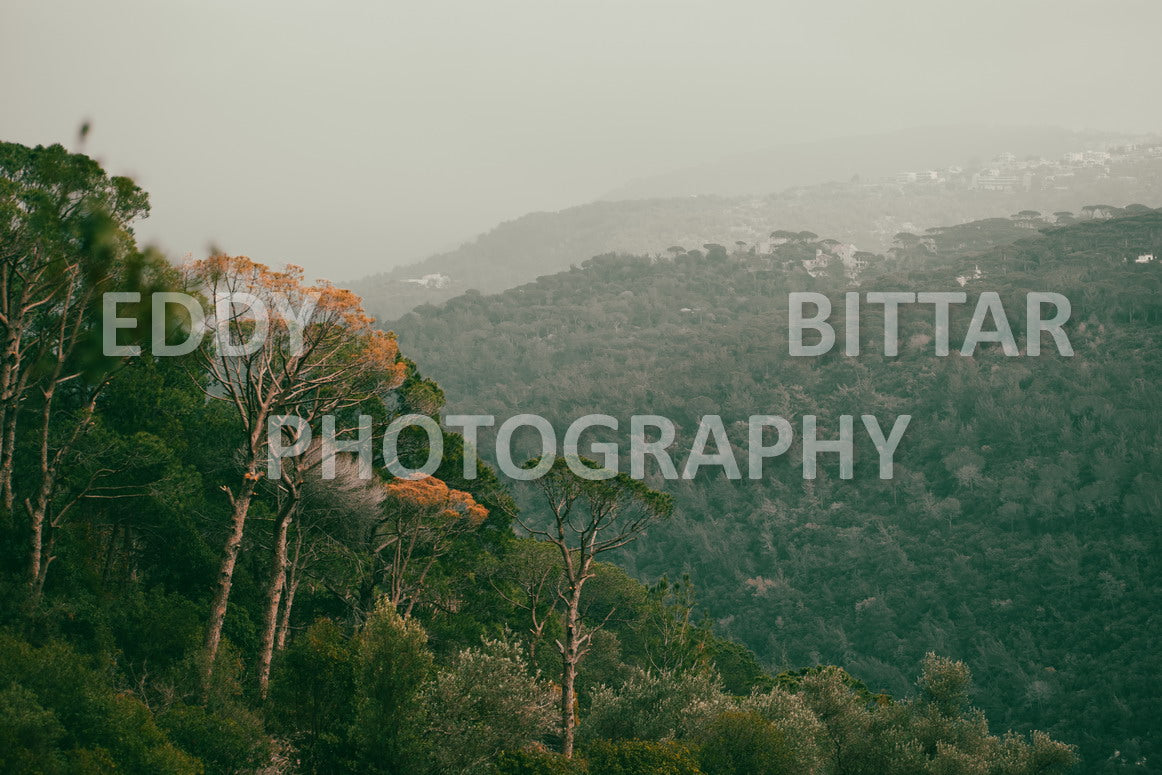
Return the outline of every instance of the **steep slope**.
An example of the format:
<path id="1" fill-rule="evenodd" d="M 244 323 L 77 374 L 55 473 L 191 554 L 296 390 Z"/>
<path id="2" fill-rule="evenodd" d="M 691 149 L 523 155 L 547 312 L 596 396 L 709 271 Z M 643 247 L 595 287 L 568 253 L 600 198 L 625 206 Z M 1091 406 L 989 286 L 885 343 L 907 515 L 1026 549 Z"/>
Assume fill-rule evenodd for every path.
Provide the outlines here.
<path id="1" fill-rule="evenodd" d="M 810 263 L 835 245 L 800 236 L 767 255 L 684 254 L 671 261 L 608 256 L 496 296 L 466 295 L 440 308 L 424 307 L 392 324 L 405 348 L 447 390 L 451 411 L 543 414 L 561 428 L 584 413 L 663 414 L 680 424 L 675 450 L 688 449 L 701 415 L 722 414 L 738 458 L 745 461 L 745 420 L 751 414 L 818 415 L 824 438 L 834 437 L 840 414 L 913 415 L 891 481 L 877 479 L 874 454 L 858 434 L 855 478 L 840 481 L 833 461 L 825 460 L 819 480 L 803 480 L 799 441 L 758 480 L 728 481 L 711 468 L 688 482 L 652 482 L 674 493 L 680 513 L 620 560 L 643 579 L 689 572 L 721 633 L 744 641 L 775 670 L 826 662 L 841 664 L 875 688 L 901 693 L 924 653 L 931 650 L 965 659 L 983 680 L 977 700 L 998 727 L 1041 728 L 1082 747 L 1087 772 L 1112 771 L 1161 757 L 1154 721 L 1162 712 L 1156 682 L 1162 659 L 1156 633 L 1162 621 L 1162 434 L 1162 346 L 1162 265 L 1136 262 L 1140 254 L 1162 255 L 1162 212 L 1142 209 L 1130 216 L 1033 231 L 1019 221 L 995 221 L 933 231 L 871 261 L 858 290 L 959 290 L 1000 292 L 1020 341 L 1026 290 L 1060 291 L 1072 301 L 1072 359 L 1048 349 L 1039 358 L 1006 358 L 994 344 L 965 356 L 934 357 L 931 307 L 908 310 L 901 319 L 900 356 L 882 356 L 883 328 L 872 307 L 864 307 L 861 357 L 790 358 L 787 354 L 787 292 L 816 289 L 831 294 L 837 311 L 849 286 L 840 261 Z M 954 307 L 951 340 L 958 348 L 971 310 Z"/>

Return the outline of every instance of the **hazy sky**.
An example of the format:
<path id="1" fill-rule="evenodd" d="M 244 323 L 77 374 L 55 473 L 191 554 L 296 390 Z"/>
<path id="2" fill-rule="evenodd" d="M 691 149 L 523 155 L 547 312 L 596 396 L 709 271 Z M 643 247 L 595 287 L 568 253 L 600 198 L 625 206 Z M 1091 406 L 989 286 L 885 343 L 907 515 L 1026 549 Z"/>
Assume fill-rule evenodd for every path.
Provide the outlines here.
<path id="1" fill-rule="evenodd" d="M 1157 80 L 1162 71 L 1162 1 L 1005 0 L 834 2 L 636 2 L 632 0 L 495 2 L 140 2 L 76 0 L 0 0 L 0 140 L 71 144 L 82 118 L 93 119 L 88 150 L 116 173 L 133 175 L 152 193 L 153 215 L 138 230 L 174 255 L 203 253 L 208 243 L 261 260 L 300 263 L 313 274 L 342 280 L 415 259 L 531 210 L 552 210 L 587 201 L 633 178 L 778 143 L 923 125 L 992 122 L 1147 132 L 1162 129 Z"/>

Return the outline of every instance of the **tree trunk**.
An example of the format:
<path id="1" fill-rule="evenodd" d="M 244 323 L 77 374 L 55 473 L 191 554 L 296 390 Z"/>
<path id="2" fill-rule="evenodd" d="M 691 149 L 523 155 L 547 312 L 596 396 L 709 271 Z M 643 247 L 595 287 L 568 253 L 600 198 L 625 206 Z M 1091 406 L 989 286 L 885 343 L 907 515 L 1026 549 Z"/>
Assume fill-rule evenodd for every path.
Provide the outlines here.
<path id="1" fill-rule="evenodd" d="M 27 574 L 29 610 L 34 610 L 39 604 L 40 596 L 43 589 L 43 571 L 44 559 L 43 555 L 45 519 L 45 513 L 37 508 L 33 508 L 30 515 L 30 525 L 31 531 Z"/>
<path id="2" fill-rule="evenodd" d="M 276 650 L 281 651 L 285 648 L 293 604 L 299 583 L 298 570 L 302 544 L 302 535 L 301 527 L 296 536 L 294 559 L 290 564 L 283 601 L 281 617 L 278 627 L 276 646 Z"/>
<path id="3" fill-rule="evenodd" d="M 577 583 L 571 593 L 565 623 L 564 641 L 561 646 L 562 660 L 562 690 L 561 705 L 562 755 L 568 758 L 572 758 L 574 747 L 576 719 L 574 711 L 575 703 L 575 685 L 577 669 L 581 654 L 581 638 L 579 608 L 580 604 L 581 584 Z"/>
<path id="4" fill-rule="evenodd" d="M 46 409 L 45 420 L 46 424 L 41 453 L 41 483 L 34 503 L 25 498 L 24 504 L 29 516 L 30 530 L 30 540 L 28 570 L 29 598 L 30 611 L 38 608 L 47 574 L 48 565 L 52 558 L 45 549 L 53 525 L 48 522 L 48 514 L 52 492 L 55 481 L 54 471 L 48 466 L 47 431 L 48 414 Z"/>
<path id="5" fill-rule="evenodd" d="M 16 319 L 10 327 L 4 346 L 4 352 L 0 354 L 3 364 L 0 368 L 0 500 L 10 515 L 13 511 L 15 499 L 12 483 L 15 437 L 23 380 L 19 369 L 22 320 Z"/>
<path id="6" fill-rule="evenodd" d="M 276 651 L 281 651 L 285 649 L 286 641 L 293 604 L 298 584 L 297 578 L 288 582 L 285 594 L 277 633 L 276 646 Z"/>
<path id="7" fill-rule="evenodd" d="M 246 520 L 254 489 L 254 484 L 252 479 L 246 477 L 242 491 L 233 503 L 231 532 L 225 546 L 219 572 L 218 587 L 212 607 L 210 619 L 204 641 L 203 658 L 203 691 L 204 699 L 208 699 L 210 684 L 218 651 L 231 588 L 233 575 L 242 540 Z"/>
<path id="8" fill-rule="evenodd" d="M 414 592 L 409 596 L 407 605 L 402 618 L 410 618 L 411 616 L 419 594 L 423 587 L 427 574 L 434 564 L 437 556 L 433 555 L 428 561 L 424 569 L 420 575 L 416 583 Z M 401 592 L 401 600 L 402 598 L 402 590 Z"/>
<path id="9" fill-rule="evenodd" d="M 28 497 L 24 501 L 24 507 L 28 513 L 30 529 L 30 540 L 28 565 L 29 609 L 34 610 L 39 605 L 47 562 L 44 551 L 48 507 L 53 485 L 53 477 L 50 465 L 49 444 L 50 425 L 53 390 L 49 388 L 44 395 L 44 405 L 42 409 L 42 424 L 39 442 L 39 464 L 40 484 L 37 490 L 34 504 Z"/>
<path id="10" fill-rule="evenodd" d="M 286 583 L 288 559 L 287 550 L 287 540 L 289 528 L 294 516 L 295 502 L 291 501 L 283 508 L 276 521 L 271 573 L 267 596 L 267 605 L 263 622 L 263 632 L 258 671 L 259 696 L 264 700 L 267 696 L 269 681 L 278 625 L 278 615 Z"/>
<path id="11" fill-rule="evenodd" d="M 536 656 L 539 644 L 543 638 L 543 623 L 539 626 L 535 625 L 529 630 L 531 636 L 528 646 L 529 658 L 529 662 L 535 669 L 536 661 Z"/>
<path id="12" fill-rule="evenodd" d="M 14 453 L 17 418 L 17 409 L 14 405 L 5 412 L 2 427 L 0 427 L 0 497 L 6 510 L 10 513 L 14 510 L 15 494 L 12 484 L 12 475 L 14 464 Z"/>

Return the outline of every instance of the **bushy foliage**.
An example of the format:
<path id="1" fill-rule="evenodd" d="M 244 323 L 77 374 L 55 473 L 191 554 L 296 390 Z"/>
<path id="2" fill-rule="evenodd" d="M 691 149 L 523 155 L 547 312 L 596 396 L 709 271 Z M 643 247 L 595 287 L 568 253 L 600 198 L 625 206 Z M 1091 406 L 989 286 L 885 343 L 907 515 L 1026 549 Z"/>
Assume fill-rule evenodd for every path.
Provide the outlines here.
<path id="1" fill-rule="evenodd" d="M 65 731 L 53 712 L 41 706 L 33 692 L 15 683 L 0 692 L 0 772 L 28 772 L 39 771 L 50 774 L 63 771 L 63 757 L 58 745 Z"/>
<path id="2" fill-rule="evenodd" d="M 353 758 L 349 736 L 354 719 L 355 673 L 356 648 L 339 626 L 329 619 L 319 619 L 286 649 L 275 669 L 270 696 L 275 724 L 291 737 L 308 771 L 328 771 L 350 766 Z"/>
<path id="3" fill-rule="evenodd" d="M 658 742 L 639 740 L 622 740 L 618 741 L 598 741 L 586 747 L 584 757 L 590 773 L 600 773 L 604 775 L 702 775 L 703 771 L 699 769 L 696 751 L 691 745 L 672 742 Z"/>
<path id="4" fill-rule="evenodd" d="M 796 772 L 794 756 L 784 733 L 776 726 L 757 714 L 731 711 L 720 715 L 703 732 L 699 756 L 702 771 L 707 775 L 789 775 Z"/>
<path id="5" fill-rule="evenodd" d="M 618 687 L 603 686 L 594 690 L 589 711 L 582 726 L 582 736 L 592 739 L 626 740 L 631 739 L 658 741 L 690 736 L 708 720 L 730 706 L 730 700 L 723 692 L 716 676 L 707 672 L 653 671 L 634 669 Z"/>
<path id="6" fill-rule="evenodd" d="M 416 621 L 403 619 L 384 598 L 361 628 L 355 640 L 355 704 L 352 738 L 358 750 L 361 770 L 389 775 L 409 775 L 420 767 L 424 755 L 419 743 L 422 704 L 421 694 L 433 665 L 433 658 L 427 647 L 427 635 Z"/>
<path id="7" fill-rule="evenodd" d="M 240 767 L 258 767 L 266 763 L 270 755 L 269 740 L 261 718 L 254 712 L 236 705 L 223 712 L 214 713 L 201 706 L 181 704 L 168 709 L 159 717 L 159 723 L 176 745 L 199 759 L 207 774 L 218 773 L 225 775 L 236 772 Z"/>
<path id="8" fill-rule="evenodd" d="M 65 644 L 53 641 L 40 648 L 8 635 L 0 634 L 0 660 L 9 684 L 0 696 L 9 711 L 0 722 L 0 735 L 13 744 L 3 755 L 19 772 L 21 767 L 69 770 L 103 762 L 114 768 L 132 772 L 151 772 L 195 775 L 201 769 L 198 761 L 177 747 L 161 730 L 149 708 L 130 692 L 115 692 L 88 661 Z"/>
<path id="9" fill-rule="evenodd" d="M 455 656 L 448 667 L 438 672 L 423 697 L 427 722 L 426 737 L 430 756 L 439 772 L 471 774 L 487 772 L 490 764 L 501 751 L 520 749 L 531 743 L 540 743 L 556 728 L 559 693 L 531 669 L 520 645 L 510 640 L 486 640 L 482 646 L 463 650 Z"/>
<path id="10" fill-rule="evenodd" d="M 793 764 L 793 772 L 809 775 L 825 772 L 829 759 L 826 754 L 830 746 L 827 729 L 811 709 L 802 695 L 779 688 L 773 688 L 765 692 L 756 692 L 738 701 L 739 710 L 756 715 L 773 724 L 783 733 Z"/>
<path id="11" fill-rule="evenodd" d="M 493 775 L 588 775 L 588 769 L 582 760 L 568 759 L 558 754 L 542 750 L 518 750 L 500 754 L 493 766 Z"/>

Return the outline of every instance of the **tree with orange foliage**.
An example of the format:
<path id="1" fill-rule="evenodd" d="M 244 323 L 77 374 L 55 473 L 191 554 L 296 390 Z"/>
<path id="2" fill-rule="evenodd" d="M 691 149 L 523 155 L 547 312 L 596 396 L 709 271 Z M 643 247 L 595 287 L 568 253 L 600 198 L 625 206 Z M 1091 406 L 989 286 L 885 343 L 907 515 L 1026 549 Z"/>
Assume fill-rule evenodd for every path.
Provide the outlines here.
<path id="1" fill-rule="evenodd" d="M 373 552 L 380 560 L 381 566 L 374 580 L 385 587 L 387 597 L 406 617 L 410 615 L 421 595 L 429 573 L 436 561 L 451 549 L 455 537 L 478 527 L 489 513 L 468 493 L 450 488 L 437 477 L 420 475 L 393 480 L 384 485 L 383 517 L 375 529 L 373 540 Z"/>
<path id="2" fill-rule="evenodd" d="M 217 587 L 206 632 L 203 653 L 203 677 L 207 691 L 217 655 L 236 564 L 249 510 L 269 452 L 271 419 L 291 414 L 307 424 L 320 416 L 360 405 L 397 387 L 405 376 L 394 335 L 375 329 L 355 293 L 324 283 L 306 286 L 301 268 L 290 266 L 280 272 L 244 257 L 215 256 L 193 263 L 188 272 L 191 285 L 204 293 L 214 313 L 208 322 L 217 336 L 204 338 L 197 352 L 201 371 L 194 376 L 208 396 L 232 406 L 242 434 L 238 460 L 239 480 L 233 485 L 222 485 L 231 507 L 229 534 L 223 549 Z M 295 466 L 282 466 L 281 483 L 286 493 L 277 517 L 272 578 L 268 597 L 274 601 L 264 640 L 273 642 L 274 621 L 285 580 L 287 531 L 298 500 Z M 294 437 L 295 427 L 283 425 L 283 430 Z M 269 674 L 269 657 L 260 673 Z"/>

